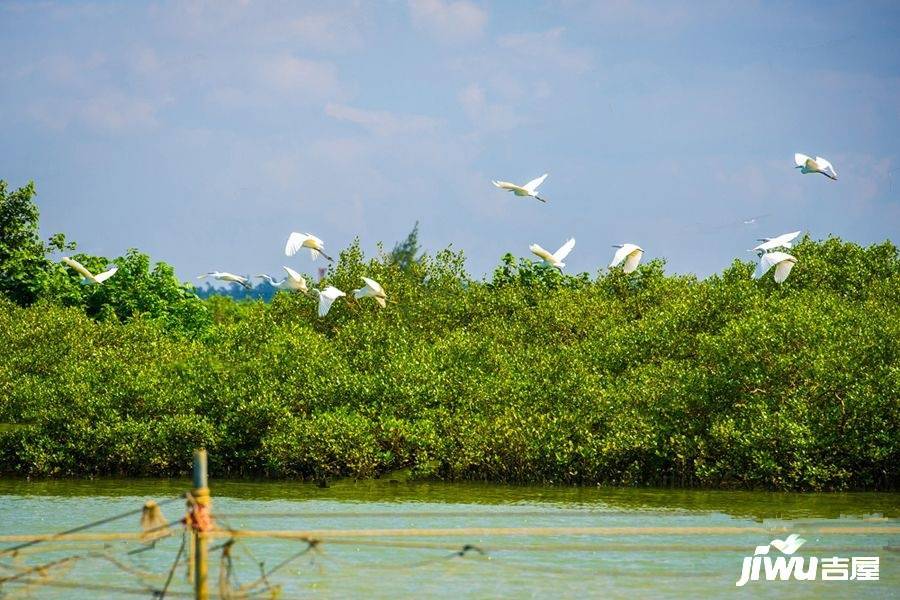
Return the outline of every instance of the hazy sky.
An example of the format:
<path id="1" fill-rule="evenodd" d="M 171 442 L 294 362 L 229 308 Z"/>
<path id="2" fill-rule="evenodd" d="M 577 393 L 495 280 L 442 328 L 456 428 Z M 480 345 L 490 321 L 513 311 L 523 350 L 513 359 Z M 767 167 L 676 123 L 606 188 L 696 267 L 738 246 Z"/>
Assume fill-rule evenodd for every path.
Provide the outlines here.
<path id="1" fill-rule="evenodd" d="M 569 235 L 578 239 L 567 270 L 594 272 L 609 261 L 614 243 L 633 242 L 645 247 L 647 258 L 665 256 L 669 272 L 715 273 L 753 245 L 754 238 L 802 228 L 818 238 L 831 233 L 865 244 L 900 236 L 900 2 L 581 2 L 488 2 L 435 0 L 283 3 L 210 1 L 140 3 L 0 1 L 0 176 L 14 187 L 35 179 L 44 235 L 62 230 L 86 252 L 116 257 L 132 246 L 173 264 L 184 279 L 215 268 L 240 273 L 277 272 L 283 263 L 314 272 L 308 253 L 286 260 L 282 248 L 291 230 L 317 233 L 333 255 L 358 235 L 368 255 L 380 239 L 390 246 L 420 220 L 423 245 L 432 252 L 451 243 L 466 252 L 471 273 L 488 273 L 506 250 L 525 257 L 534 241 L 554 251 Z M 542 191 L 549 204 L 514 197 L 491 186 L 491 178 L 523 182 L 548 171 Z M 831 159 L 840 181 L 793 170 L 793 154 L 797 151 Z M 755 226 L 740 222 L 767 213 Z"/>

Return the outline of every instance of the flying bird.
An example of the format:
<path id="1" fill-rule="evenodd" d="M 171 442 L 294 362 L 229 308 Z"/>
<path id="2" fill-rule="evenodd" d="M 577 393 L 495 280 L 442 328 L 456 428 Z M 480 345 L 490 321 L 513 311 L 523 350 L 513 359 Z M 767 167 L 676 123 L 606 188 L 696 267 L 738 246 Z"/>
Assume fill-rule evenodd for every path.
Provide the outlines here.
<path id="1" fill-rule="evenodd" d="M 304 247 L 309 249 L 312 259 L 315 260 L 320 254 L 330 261 L 334 260 L 324 252 L 324 242 L 320 238 L 308 233 L 291 232 L 285 247 L 285 256 L 292 256 Z"/>
<path id="2" fill-rule="evenodd" d="M 261 278 L 269 282 L 273 287 L 306 293 L 308 293 L 308 286 L 305 278 L 296 271 L 287 266 L 283 266 L 288 276 L 279 281 L 266 274 L 260 274 L 255 276 Z"/>
<path id="3" fill-rule="evenodd" d="M 575 246 L 575 239 L 571 238 L 561 246 L 555 253 L 551 253 L 537 244 L 532 244 L 529 248 L 531 252 L 540 258 L 547 264 L 560 270 L 565 266 L 564 260 Z"/>
<path id="4" fill-rule="evenodd" d="M 727 229 L 743 228 L 747 226 L 755 226 L 762 220 L 770 216 L 769 212 L 768 213 L 746 217 L 722 223 L 712 224 L 697 223 L 694 225 L 686 228 L 696 233 L 705 234 L 710 234 Z"/>
<path id="5" fill-rule="evenodd" d="M 346 293 L 333 286 L 329 286 L 323 290 L 317 292 L 319 301 L 318 306 L 318 316 L 323 317 L 327 315 L 334 301 L 340 297 L 346 296 Z"/>
<path id="6" fill-rule="evenodd" d="M 548 176 L 547 172 L 545 174 L 528 182 L 522 186 L 504 181 L 492 181 L 493 185 L 499 188 L 512 192 L 517 196 L 530 196 L 542 202 L 547 202 L 538 195 L 537 189 L 544 181 Z"/>
<path id="7" fill-rule="evenodd" d="M 232 283 L 238 283 L 248 290 L 252 288 L 247 278 L 227 272 L 214 271 L 198 276 L 197 279 L 203 279 L 207 277 L 211 277 L 217 280 Z"/>
<path id="8" fill-rule="evenodd" d="M 613 259 L 609 266 L 611 268 L 616 266 L 624 260 L 623 272 L 627 274 L 633 272 L 637 267 L 643 255 L 644 250 L 635 244 L 627 243 L 620 245 L 614 245 L 613 247 L 618 248 L 614 255 Z"/>
<path id="9" fill-rule="evenodd" d="M 364 287 L 354 290 L 354 298 L 359 299 L 366 297 L 372 297 L 384 309 L 386 305 L 386 294 L 382 286 L 374 280 L 366 277 L 361 277 L 365 283 Z"/>
<path id="10" fill-rule="evenodd" d="M 815 173 L 820 173 L 833 180 L 837 180 L 837 176 L 833 167 L 829 161 L 821 157 L 812 158 L 802 153 L 796 153 L 794 158 L 796 167 L 800 169 L 802 174 Z"/>
<path id="11" fill-rule="evenodd" d="M 285 287 L 286 278 L 281 280 L 276 280 L 268 274 L 258 274 L 253 277 L 255 277 L 267 281 L 272 287 L 281 288 Z"/>
<path id="12" fill-rule="evenodd" d="M 100 284 L 114 275 L 117 271 L 119 267 L 114 267 L 104 272 L 94 275 L 85 267 L 77 261 L 69 257 L 63 256 L 61 261 L 76 271 L 85 278 L 89 283 Z"/>
<path id="13" fill-rule="evenodd" d="M 776 283 L 781 283 L 785 281 L 794 265 L 797 263 L 797 259 L 791 255 L 777 251 L 763 253 L 760 257 L 760 261 L 757 271 L 753 277 L 757 279 L 765 275 L 774 265 L 775 268 L 774 279 Z"/>
<path id="14" fill-rule="evenodd" d="M 305 278 L 296 271 L 284 265 L 283 268 L 287 274 L 285 286 L 289 289 L 306 293 L 308 293 L 309 289 Z"/>
<path id="15" fill-rule="evenodd" d="M 792 247 L 792 240 L 793 240 L 800 235 L 801 231 L 796 231 L 794 232 L 786 233 L 773 238 L 761 238 L 757 240 L 763 242 L 752 249 L 752 251 L 763 252 L 779 247 L 790 248 Z"/>

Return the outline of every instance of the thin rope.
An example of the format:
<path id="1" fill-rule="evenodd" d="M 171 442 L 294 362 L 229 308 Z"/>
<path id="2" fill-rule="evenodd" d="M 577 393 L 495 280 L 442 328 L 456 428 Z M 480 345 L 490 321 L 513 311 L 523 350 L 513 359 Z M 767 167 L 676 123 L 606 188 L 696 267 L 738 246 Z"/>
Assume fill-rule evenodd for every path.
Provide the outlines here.
<path id="1" fill-rule="evenodd" d="M 308 544 L 305 548 L 283 560 L 268 571 L 263 573 L 258 579 L 243 586 L 240 591 L 251 590 L 264 582 L 268 587 L 272 587 L 268 582 L 269 577 L 295 560 L 303 556 L 309 552 L 317 549 L 319 542 L 316 540 L 304 540 Z"/>
<path id="2" fill-rule="evenodd" d="M 182 537 L 182 542 L 166 578 L 166 580 L 162 589 L 154 596 L 160 599 L 166 598 L 165 597 L 176 570 L 179 564 L 181 556 L 185 549 L 187 538 L 187 533 L 185 532 Z"/>
<path id="3" fill-rule="evenodd" d="M 709 527 L 649 527 L 483 527 L 423 529 L 419 528 L 397 529 L 348 529 L 287 531 L 271 530 L 215 530 L 201 534 L 211 537 L 233 536 L 239 538 L 254 538 L 267 537 L 279 539 L 326 540 L 339 538 L 410 537 L 548 536 L 590 535 L 599 536 L 674 535 L 718 535 L 780 533 L 788 531 L 787 527 L 768 528 L 764 527 L 737 527 L 731 526 Z M 801 529 L 789 528 L 793 532 L 812 534 L 873 534 L 894 535 L 900 533 L 900 527 L 825 527 Z"/>
<path id="4" fill-rule="evenodd" d="M 24 579 L 16 581 L 19 583 L 27 583 L 45 586 L 72 589 L 80 589 L 98 591 L 109 591 L 146 596 L 149 592 L 143 588 L 135 588 L 102 584 L 94 584 L 83 582 L 51 581 L 53 580 L 44 581 L 39 579 Z M 181 597 L 193 597 L 194 593 L 178 592 L 171 592 L 170 595 Z"/>
<path id="5" fill-rule="evenodd" d="M 79 560 L 83 556 L 69 556 L 46 563 L 28 568 L 13 575 L 2 577 L 0 577 L 0 584 L 14 581 L 31 574 L 44 572 L 54 567 Z"/>
<path id="6" fill-rule="evenodd" d="M 0 550 L 0 556 L 15 552 L 23 548 L 60 537 L 65 537 L 85 530 L 112 522 L 123 518 L 144 513 L 143 505 L 141 508 L 130 511 L 109 517 L 73 528 L 54 535 L 32 537 L 30 541 L 25 542 L 7 549 Z M 157 503 L 158 506 L 163 506 L 179 500 L 184 500 L 184 495 L 164 500 Z M 0 538 L 0 542 L 4 541 Z"/>
<path id="7" fill-rule="evenodd" d="M 349 529 L 284 531 L 276 530 L 240 530 L 218 529 L 200 534 L 209 537 L 268 537 L 280 539 L 316 539 L 364 537 L 446 537 L 469 536 L 545 536 L 590 535 L 610 536 L 625 535 L 713 535 L 785 533 L 789 531 L 803 534 L 884 535 L 900 535 L 900 526 L 789 527 L 785 525 L 770 527 L 753 527 L 731 526 L 707 527 L 700 526 L 668 527 L 508 527 L 377 529 Z M 28 540 L 31 544 L 49 540 L 62 541 L 117 541 L 140 540 L 147 532 L 82 534 L 65 533 L 38 535 L 0 535 L 0 543 Z"/>

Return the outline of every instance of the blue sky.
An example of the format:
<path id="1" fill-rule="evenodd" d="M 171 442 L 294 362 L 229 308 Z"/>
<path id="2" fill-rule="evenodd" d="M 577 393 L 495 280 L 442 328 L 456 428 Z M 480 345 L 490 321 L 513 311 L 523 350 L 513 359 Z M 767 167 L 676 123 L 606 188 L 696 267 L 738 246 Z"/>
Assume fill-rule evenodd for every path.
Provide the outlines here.
<path id="1" fill-rule="evenodd" d="M 368 2 L 217 2 L 0 2 L 0 176 L 14 186 L 36 180 L 44 234 L 63 231 L 86 252 L 116 257 L 132 246 L 173 264 L 183 279 L 214 268 L 240 273 L 277 272 L 284 263 L 313 273 L 308 254 L 286 259 L 281 252 L 289 231 L 312 231 L 335 253 L 358 235 L 368 255 L 380 239 L 390 246 L 420 220 L 423 243 L 431 252 L 451 244 L 465 250 L 472 274 L 488 273 L 507 250 L 524 257 L 533 241 L 553 250 L 572 235 L 578 240 L 566 270 L 595 272 L 610 261 L 613 243 L 641 244 L 648 258 L 666 257 L 669 272 L 715 273 L 746 252 L 755 238 L 803 228 L 817 238 L 831 233 L 865 244 L 896 237 L 900 226 L 900 62 L 900 4 L 893 2 L 507 2 L 428 0 Z M 551 174 L 541 189 L 549 204 L 514 197 L 492 187 L 491 178 L 524 182 L 546 171 Z M 797 151 L 830 158 L 840 178 L 837 182 L 793 170 L 792 156 Z M 767 214 L 752 226 L 740 221 Z"/>

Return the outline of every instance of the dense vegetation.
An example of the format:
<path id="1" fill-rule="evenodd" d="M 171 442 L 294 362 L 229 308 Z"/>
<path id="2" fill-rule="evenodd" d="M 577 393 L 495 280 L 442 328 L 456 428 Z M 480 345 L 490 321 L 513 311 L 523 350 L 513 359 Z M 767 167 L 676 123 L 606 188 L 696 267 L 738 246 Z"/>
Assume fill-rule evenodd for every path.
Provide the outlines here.
<path id="1" fill-rule="evenodd" d="M 186 472 L 194 446 L 208 447 L 216 474 L 314 478 L 375 476 L 405 467 L 422 477 L 578 483 L 707 485 L 796 489 L 896 488 L 900 471 L 900 254 L 889 241 L 866 248 L 834 238 L 802 241 L 792 252 L 800 261 L 784 284 L 749 278 L 754 265 L 736 260 L 724 273 L 704 279 L 664 275 L 662 260 L 651 261 L 629 276 L 617 271 L 569 276 L 508 254 L 488 280 L 472 280 L 465 272 L 462 254 L 449 249 L 430 257 L 408 247 L 368 259 L 353 244 L 327 273 L 327 283 L 349 291 L 364 273 L 383 283 L 393 301 L 384 311 L 370 303 L 337 303 L 326 319 L 317 319 L 312 298 L 280 292 L 268 303 L 215 296 L 201 300 L 176 280 L 171 269 L 133 251 L 113 261 L 121 271 L 101 286 L 86 286 L 47 255 L 72 245 L 59 235 L 46 245 L 38 239 L 32 187 L 8 193 L 3 184 L 0 211 L 0 423 L 0 471 L 36 475 L 101 474 L 166 475 Z M 106 258 L 74 255 L 94 269 L 106 266 Z"/>

